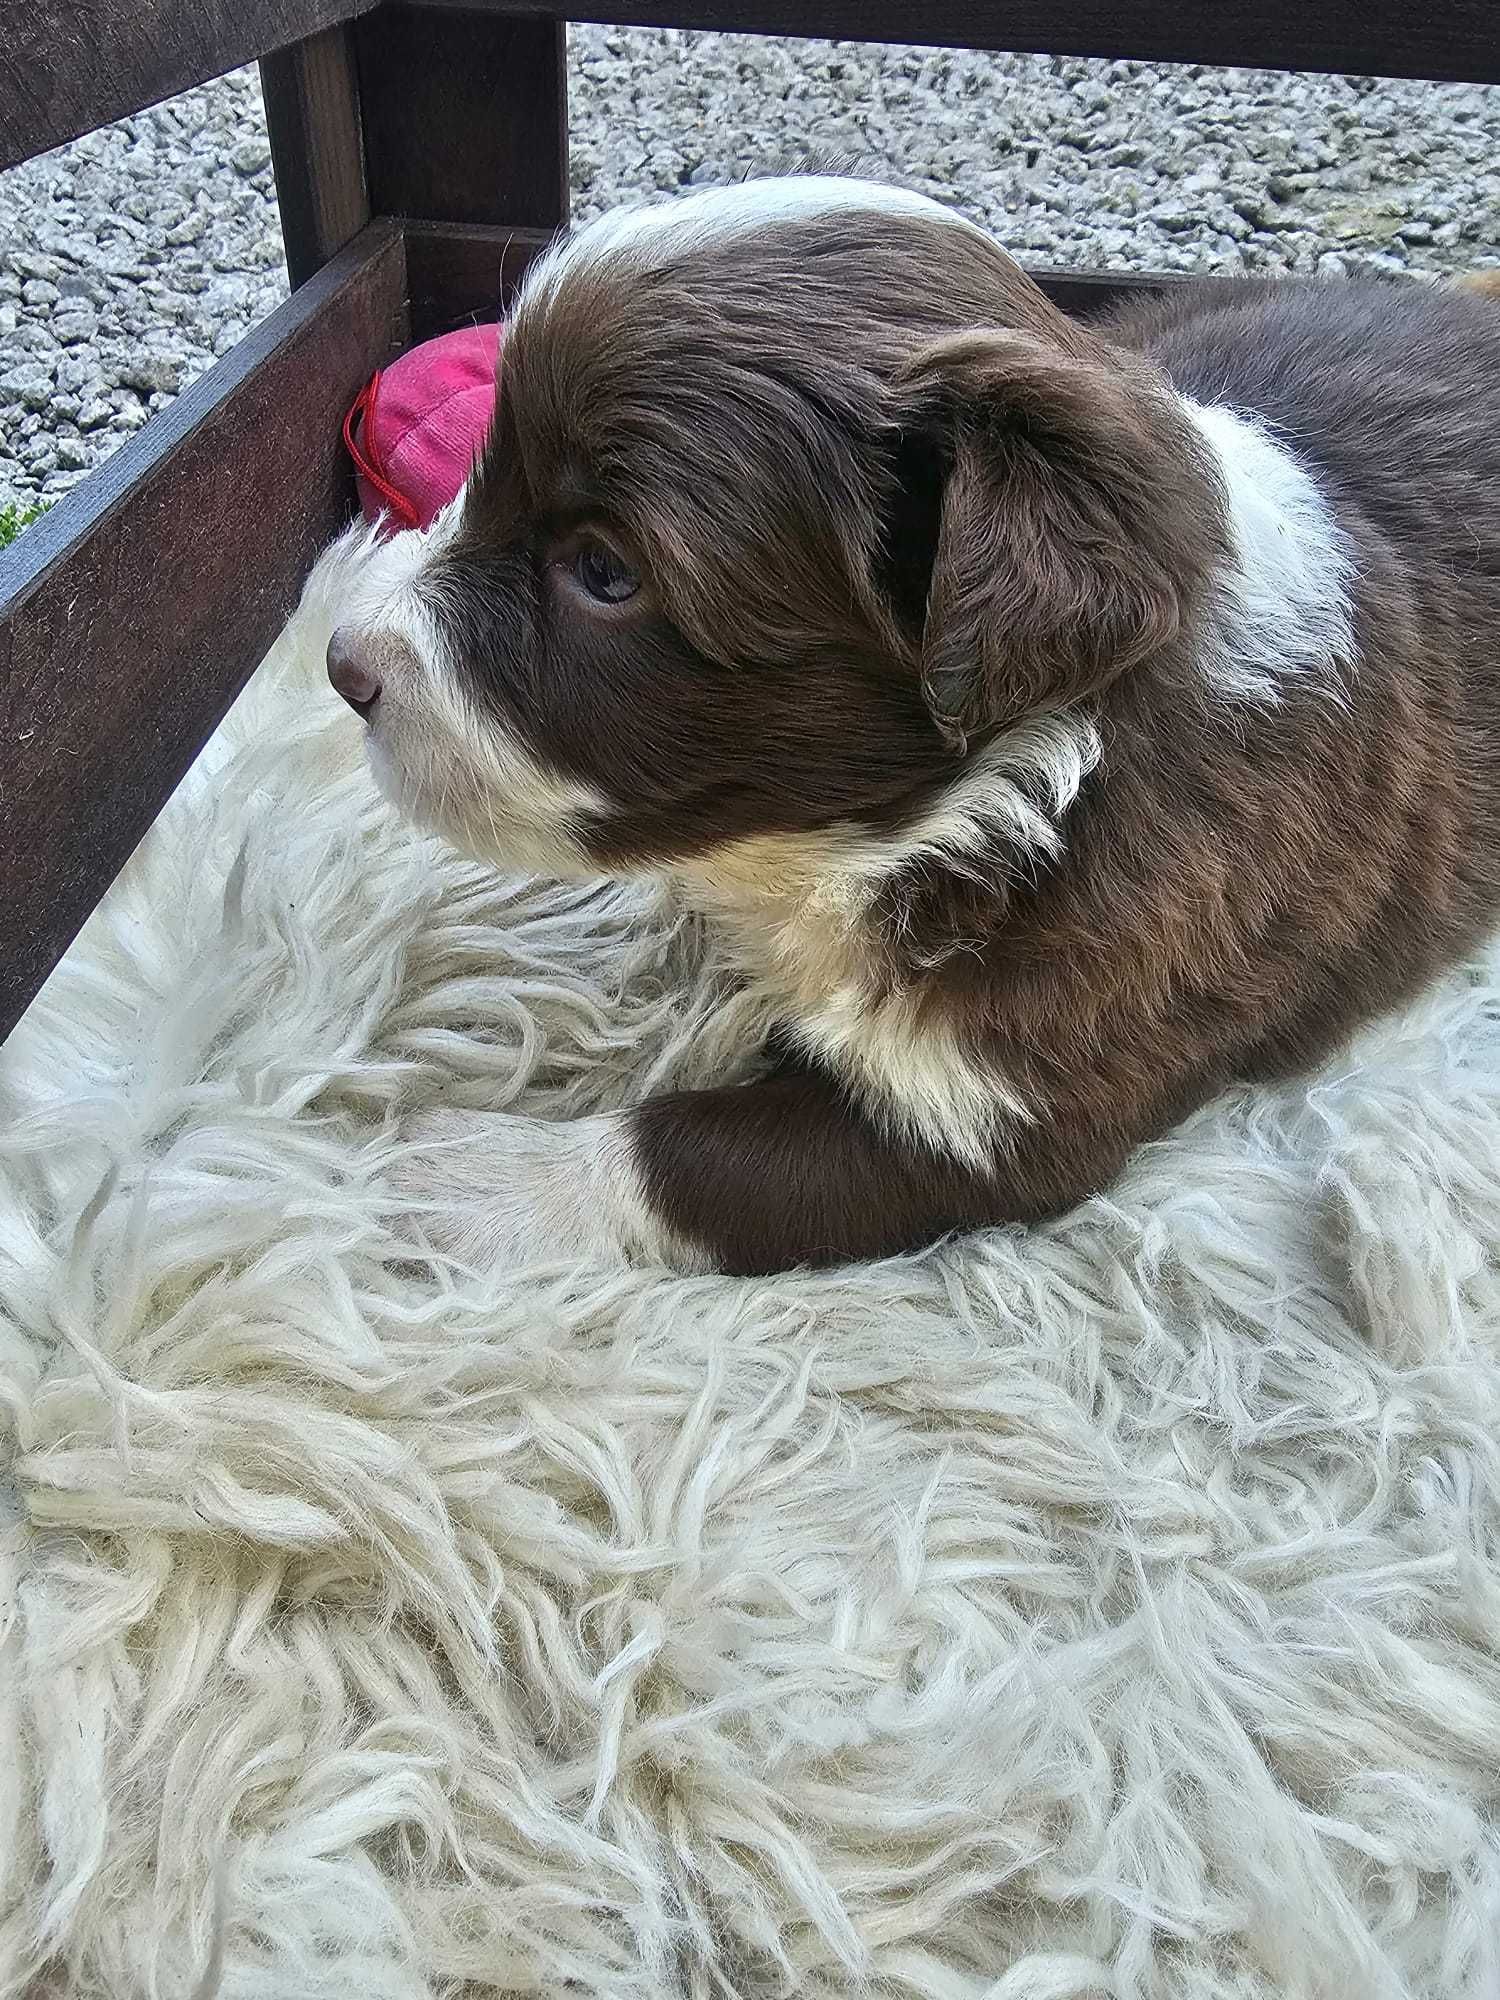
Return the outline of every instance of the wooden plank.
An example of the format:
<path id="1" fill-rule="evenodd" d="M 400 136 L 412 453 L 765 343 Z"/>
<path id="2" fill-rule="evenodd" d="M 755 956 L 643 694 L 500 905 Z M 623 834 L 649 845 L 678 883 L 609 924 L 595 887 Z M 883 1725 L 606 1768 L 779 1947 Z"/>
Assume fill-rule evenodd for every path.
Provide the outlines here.
<path id="1" fill-rule="evenodd" d="M 183 0 L 26 0 L 0 9 L 0 170 L 370 9 L 374 0 Z"/>
<path id="2" fill-rule="evenodd" d="M 333 27 L 263 59 L 260 65 L 284 245 L 293 288 L 304 282 L 368 223 L 371 211 L 365 182 L 354 48 L 349 26 Z"/>
<path id="3" fill-rule="evenodd" d="M 1057 306 L 1072 316 L 1086 318 L 1109 308 L 1186 281 L 1189 274 L 1178 272 L 1130 272 L 1028 265 L 1027 270 Z"/>
<path id="4" fill-rule="evenodd" d="M 1400 0 L 1251 0 L 1213 6 L 1188 0 L 578 0 L 577 10 L 566 0 L 462 0 L 463 10 L 560 22 L 572 15 L 597 21 L 1196 62 L 1500 83 L 1500 40 L 1494 0 L 1447 0 L 1442 8 L 1417 9 Z M 31 0 L 7 9 L 0 45 L 0 169 L 246 62 L 369 11 L 377 0 L 261 0 L 252 11 L 239 0 L 134 0 L 128 5 L 81 0 Z M 427 6 L 445 10 L 454 0 L 424 0 Z"/>
<path id="5" fill-rule="evenodd" d="M 343 413 L 365 378 L 406 340 L 404 252 L 399 229 L 377 222 L 94 475 L 0 556 L 0 1034 L 6 1033 L 132 850 L 284 621 L 319 546 L 349 513 L 353 492 L 339 431 Z"/>
<path id="6" fill-rule="evenodd" d="M 572 0 L 462 0 L 494 12 L 609 23 L 982 48 L 995 50 L 1500 83 L 1500 8 L 1495 0 L 1445 0 L 1441 6 L 1418 7 L 1405 0 Z M 452 0 L 424 0 L 438 11 Z"/>
<path id="7" fill-rule="evenodd" d="M 406 236 L 412 340 L 428 339 L 466 324 L 491 320 L 504 315 L 528 263 L 554 239 L 557 232 L 448 224 L 407 223 Z"/>
<path id="8" fill-rule="evenodd" d="M 562 21 L 513 20 L 469 7 L 434 14 L 411 4 L 391 4 L 361 22 L 356 31 L 367 179 L 374 212 L 435 221 L 548 229 L 560 225 L 568 215 L 566 52 Z"/>

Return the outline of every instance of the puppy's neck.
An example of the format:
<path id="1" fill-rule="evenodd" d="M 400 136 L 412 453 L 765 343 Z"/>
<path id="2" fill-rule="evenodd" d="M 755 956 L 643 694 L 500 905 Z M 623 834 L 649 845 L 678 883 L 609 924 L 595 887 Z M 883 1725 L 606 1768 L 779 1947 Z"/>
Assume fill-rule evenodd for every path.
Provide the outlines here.
<path id="1" fill-rule="evenodd" d="M 840 829 L 817 833 L 758 835 L 723 845 L 677 870 L 677 881 L 689 900 L 716 922 L 742 972 L 764 991 L 777 1011 L 801 1019 L 824 1003 L 832 992 L 851 986 L 863 991 L 873 979 L 876 940 L 868 919 L 871 894 L 853 859 L 858 843 Z"/>
<path id="2" fill-rule="evenodd" d="M 930 966 L 900 964 L 901 939 L 879 920 L 903 876 L 950 873 L 1001 896 L 1019 866 L 1029 873 L 1063 854 L 1065 816 L 1102 752 L 1093 722 L 1078 713 L 1060 712 L 1030 717 L 971 756 L 952 779 L 891 831 L 842 823 L 810 833 L 770 833 L 722 844 L 675 871 L 687 897 L 723 926 L 747 973 L 774 985 L 785 1006 L 819 1007 L 834 989 L 854 984 L 867 993 L 892 978 L 915 976 Z"/>

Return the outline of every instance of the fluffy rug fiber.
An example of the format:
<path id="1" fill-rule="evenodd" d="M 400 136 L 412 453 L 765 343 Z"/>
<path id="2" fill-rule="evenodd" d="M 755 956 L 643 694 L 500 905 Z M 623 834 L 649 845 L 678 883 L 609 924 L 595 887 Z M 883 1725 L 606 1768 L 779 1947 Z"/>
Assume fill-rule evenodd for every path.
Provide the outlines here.
<path id="1" fill-rule="evenodd" d="M 538 1268 L 488 1280 L 413 1254 L 382 1190 L 382 1163 L 402 1112 L 435 1100 L 579 1113 L 741 1066 L 758 1027 L 694 920 L 642 891 L 498 881 L 393 823 L 362 771 L 359 731 L 322 682 L 330 575 L 348 549 L 328 557 L 286 635 L 4 1053 L 0 1101 L 0 1415 L 6 1571 L 0 1589 L 0 1993 L 99 2000 L 395 2000 L 486 1994 L 593 2000 L 1149 2000 L 1472 2000 L 1500 1992 L 1500 963 L 1477 965 L 1305 1088 L 1230 1098 L 1145 1154 L 1119 1189 L 1053 1227 L 1004 1231 L 877 1267 L 755 1283 Z"/>

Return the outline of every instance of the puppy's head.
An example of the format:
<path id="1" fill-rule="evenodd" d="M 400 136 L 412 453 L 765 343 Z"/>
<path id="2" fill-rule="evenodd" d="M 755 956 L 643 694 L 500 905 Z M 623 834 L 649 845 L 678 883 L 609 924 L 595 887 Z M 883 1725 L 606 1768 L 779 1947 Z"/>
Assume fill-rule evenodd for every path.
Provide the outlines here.
<path id="1" fill-rule="evenodd" d="M 1145 372 L 1063 317 L 987 236 L 925 199 L 861 182 L 810 177 L 754 183 L 606 218 L 567 241 L 532 271 L 512 319 L 494 428 L 463 496 L 413 552 L 403 585 L 335 635 L 344 685 L 361 691 L 377 770 L 399 801 L 461 845 L 494 859 L 575 873 L 682 862 L 744 836 L 895 824 L 956 768 L 966 751 L 1030 713 L 1081 702 L 1173 640 L 1192 614 L 1223 536 L 1219 491 L 1190 424 Z"/>

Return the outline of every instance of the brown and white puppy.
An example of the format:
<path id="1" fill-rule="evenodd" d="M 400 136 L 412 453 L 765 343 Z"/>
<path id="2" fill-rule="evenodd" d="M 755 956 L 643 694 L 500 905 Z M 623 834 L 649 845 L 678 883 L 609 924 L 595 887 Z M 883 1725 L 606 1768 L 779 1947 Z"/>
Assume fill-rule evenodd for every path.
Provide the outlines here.
<path id="1" fill-rule="evenodd" d="M 404 1173 L 451 1249 L 483 1263 L 549 1254 L 653 1258 L 744 1273 L 884 1254 L 986 1222 L 1052 1215 L 1107 1184 L 1137 1146 L 1230 1082 L 1295 1073 L 1474 945 L 1500 909 L 1500 320 L 1492 300 L 1426 286 L 1185 284 L 1147 307 L 1090 328 L 1067 320 L 988 236 L 923 198 L 855 181 L 807 178 L 755 183 L 607 218 L 566 241 L 532 271 L 511 322 L 495 429 L 460 504 L 408 551 L 404 581 L 336 634 L 329 672 L 367 717 L 374 767 L 397 800 L 475 854 L 560 873 L 670 873 L 722 924 L 783 1022 L 772 1074 L 749 1085 L 660 1097 L 629 1113 L 563 1125 L 455 1113 L 422 1121 Z"/>

